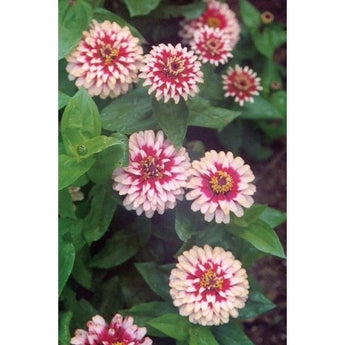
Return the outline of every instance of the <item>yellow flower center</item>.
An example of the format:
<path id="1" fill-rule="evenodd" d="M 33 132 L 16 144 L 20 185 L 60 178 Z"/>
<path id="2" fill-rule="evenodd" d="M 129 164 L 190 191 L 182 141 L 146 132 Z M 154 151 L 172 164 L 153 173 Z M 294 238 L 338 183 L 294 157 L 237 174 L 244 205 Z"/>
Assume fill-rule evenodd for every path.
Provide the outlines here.
<path id="1" fill-rule="evenodd" d="M 146 158 L 142 160 L 140 164 L 141 164 L 143 175 L 144 180 L 146 180 L 152 177 L 157 177 L 155 178 L 161 179 L 163 176 L 162 172 L 163 168 L 155 162 L 155 158 L 151 156 L 147 156 Z"/>
<path id="2" fill-rule="evenodd" d="M 116 48 L 114 48 L 109 44 L 107 44 L 100 48 L 100 53 L 103 59 L 105 64 L 108 65 L 113 61 L 113 58 L 118 56 L 119 52 Z"/>
<path id="3" fill-rule="evenodd" d="M 219 39 L 210 38 L 212 39 L 207 40 L 204 45 L 204 49 L 208 51 L 209 53 L 213 55 L 216 54 L 217 51 L 220 46 L 221 43 Z"/>
<path id="4" fill-rule="evenodd" d="M 216 277 L 218 276 L 211 270 L 213 269 L 208 269 L 202 276 L 200 282 L 200 286 L 201 286 L 209 290 L 212 289 L 222 289 L 223 281 L 224 280 L 220 277 Z"/>
<path id="5" fill-rule="evenodd" d="M 118 342 L 117 340 L 117 342 L 110 344 L 113 345 L 126 345 L 122 342 Z"/>
<path id="6" fill-rule="evenodd" d="M 213 191 L 218 194 L 223 193 L 225 193 L 231 190 L 233 186 L 233 180 L 231 176 L 225 172 L 220 170 L 221 171 L 217 171 L 217 174 L 211 177 L 209 183 Z"/>
<path id="7" fill-rule="evenodd" d="M 206 21 L 207 25 L 210 27 L 215 28 L 219 28 L 221 23 L 220 19 L 216 17 L 209 17 Z"/>
<path id="8" fill-rule="evenodd" d="M 173 57 L 169 57 L 167 58 L 167 62 L 165 67 L 164 70 L 167 75 L 176 77 L 177 76 L 182 72 L 185 70 L 183 58 L 174 56 Z"/>
<path id="9" fill-rule="evenodd" d="M 234 79 L 233 83 L 236 88 L 237 89 L 241 91 L 247 91 L 251 86 L 251 81 L 247 75 L 241 74 L 237 74 Z"/>

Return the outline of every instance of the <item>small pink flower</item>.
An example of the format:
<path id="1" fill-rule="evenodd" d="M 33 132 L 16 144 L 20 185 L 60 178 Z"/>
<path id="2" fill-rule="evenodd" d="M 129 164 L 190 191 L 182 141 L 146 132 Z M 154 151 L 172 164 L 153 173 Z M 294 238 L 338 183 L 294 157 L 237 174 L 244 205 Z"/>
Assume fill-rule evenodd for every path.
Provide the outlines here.
<path id="1" fill-rule="evenodd" d="M 201 63 L 197 61 L 197 56 L 191 51 L 187 51 L 187 48 L 182 48 L 180 43 L 175 46 L 170 45 L 160 44 L 157 46 L 153 46 L 151 52 L 145 56 L 145 65 L 141 69 L 142 73 L 138 77 L 145 79 L 143 86 L 151 85 L 148 92 L 150 94 L 155 91 L 155 96 L 158 101 L 164 97 L 164 103 L 173 98 L 176 104 L 177 104 L 182 96 L 186 101 L 189 96 L 193 97 L 200 90 L 196 84 L 203 81 L 203 74 L 200 70 Z"/>
<path id="2" fill-rule="evenodd" d="M 132 36 L 130 30 L 126 27 L 121 28 L 117 23 L 106 21 L 100 24 L 93 19 L 90 31 L 83 31 L 83 38 L 78 45 L 66 59 L 68 62 L 66 69 L 69 74 L 69 80 L 77 79 L 75 84 L 78 88 L 83 87 L 87 90 L 90 96 L 99 96 L 103 99 L 107 97 L 114 98 L 127 92 L 132 83 L 138 82 L 138 74 L 143 58 L 143 51 L 142 47 L 138 45 L 139 39 Z"/>
<path id="3" fill-rule="evenodd" d="M 230 96 L 235 98 L 235 102 L 239 102 L 240 106 L 243 106 L 245 100 L 254 103 L 253 95 L 259 95 L 258 91 L 263 89 L 260 85 L 260 78 L 256 78 L 257 74 L 247 66 L 243 68 L 238 65 L 235 65 L 235 69 L 229 67 L 226 74 L 222 75 L 223 81 L 223 89 L 226 90 L 225 97 L 229 97 Z"/>
<path id="4" fill-rule="evenodd" d="M 229 322 L 229 316 L 238 317 L 238 309 L 243 308 L 248 297 L 248 293 L 249 285 L 245 269 L 241 268 L 241 262 L 235 259 L 232 253 L 219 247 L 212 248 L 207 244 L 202 248 L 195 246 L 190 250 L 184 252 L 177 258 L 178 262 L 175 269 L 172 270 L 169 279 L 170 293 L 172 297 L 174 306 L 178 307 L 180 315 L 189 317 L 190 322 L 200 324 L 204 326 L 209 325 L 219 325 Z"/>
<path id="5" fill-rule="evenodd" d="M 183 146 L 178 153 L 168 140 L 164 140 L 163 131 L 159 131 L 156 136 L 152 130 L 148 130 L 132 134 L 129 139 L 129 163 L 127 167 L 116 169 L 113 174 L 113 178 L 114 182 L 113 187 L 121 195 L 126 195 L 123 203 L 127 210 L 136 210 L 137 215 L 141 215 L 144 211 L 146 217 L 151 218 L 156 210 L 160 214 L 164 213 L 166 209 L 173 209 L 176 205 L 176 200 L 182 200 L 187 179 L 189 175 L 190 161 L 188 154 Z"/>
<path id="6" fill-rule="evenodd" d="M 74 336 L 70 342 L 73 345 L 152 345 L 152 340 L 148 337 L 144 337 L 146 333 L 146 327 L 139 327 L 133 324 L 133 318 L 130 316 L 126 316 L 124 320 L 120 314 L 116 314 L 111 321 L 109 328 L 105 321 L 101 316 L 97 315 L 92 318 L 92 321 L 87 322 L 88 331 L 77 329 Z"/>
<path id="7" fill-rule="evenodd" d="M 193 39 L 190 44 L 192 50 L 196 52 L 199 56 L 199 59 L 204 63 L 208 62 L 217 66 L 220 64 L 224 64 L 228 62 L 228 58 L 234 56 L 231 54 L 232 48 L 230 42 L 230 36 L 218 28 L 214 28 L 206 26 L 196 31 Z"/>
<path id="8" fill-rule="evenodd" d="M 179 33 L 183 40 L 181 41 L 185 44 L 188 44 L 192 39 L 194 35 L 196 30 L 206 26 L 213 28 L 218 28 L 222 30 L 229 35 L 231 48 L 235 46 L 239 39 L 240 31 L 240 27 L 235 14 L 229 7 L 226 3 L 222 3 L 218 1 L 212 0 L 203 0 L 207 3 L 207 7 L 205 11 L 200 17 L 187 21 L 183 21 L 179 24 L 182 26 L 182 30 Z"/>
<path id="9" fill-rule="evenodd" d="M 249 165 L 245 164 L 241 157 L 234 158 L 231 152 L 224 153 L 223 151 L 219 152 L 212 150 L 205 153 L 205 156 L 199 161 L 193 161 L 191 172 L 192 176 L 187 184 L 187 188 L 193 189 L 186 194 L 186 200 L 194 200 L 190 208 L 195 212 L 199 211 L 203 214 L 206 221 L 210 222 L 215 218 L 216 223 L 230 223 L 230 210 L 238 217 L 242 217 L 244 213 L 242 207 L 248 208 L 255 202 L 251 196 L 255 193 L 256 189 L 255 185 L 250 183 L 255 179 Z"/>

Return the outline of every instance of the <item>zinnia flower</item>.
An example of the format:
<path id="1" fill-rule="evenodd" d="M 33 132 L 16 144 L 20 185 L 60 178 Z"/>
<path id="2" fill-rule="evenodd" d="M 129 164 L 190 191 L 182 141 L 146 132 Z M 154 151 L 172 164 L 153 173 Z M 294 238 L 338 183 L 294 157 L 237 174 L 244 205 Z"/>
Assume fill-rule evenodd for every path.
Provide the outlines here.
<path id="1" fill-rule="evenodd" d="M 121 28 L 117 23 L 106 21 L 100 24 L 93 19 L 90 31 L 83 31 L 83 38 L 78 45 L 66 59 L 68 62 L 66 69 L 69 74 L 69 79 L 73 80 L 77 78 L 75 85 L 79 88 L 83 86 L 88 92 L 90 96 L 99 96 L 103 99 L 107 97 L 115 98 L 121 94 L 126 93 L 133 82 L 137 82 L 139 69 L 142 64 L 143 55 L 143 51 L 142 47 L 138 45 L 139 39 L 132 36 L 130 30 L 126 27 Z"/>
<path id="2" fill-rule="evenodd" d="M 267 24 L 269 24 L 273 22 L 274 20 L 274 16 L 271 12 L 267 11 L 266 11 L 261 14 L 261 19 L 262 23 Z"/>
<path id="3" fill-rule="evenodd" d="M 215 65 L 227 63 L 229 57 L 234 56 L 231 54 L 232 48 L 230 44 L 230 36 L 218 28 L 214 28 L 206 26 L 196 31 L 193 39 L 191 43 L 190 42 L 191 49 L 195 51 L 199 55 L 199 59 L 204 63 L 208 62 Z"/>
<path id="4" fill-rule="evenodd" d="M 183 40 L 181 41 L 185 44 L 188 44 L 192 39 L 195 33 L 195 31 L 205 26 L 214 28 L 218 28 L 222 30 L 230 36 L 230 43 L 231 47 L 235 46 L 239 39 L 240 31 L 240 27 L 235 14 L 229 7 L 227 4 L 218 1 L 212 0 L 205 0 L 207 7 L 204 13 L 200 17 L 187 21 L 183 20 L 180 24 L 182 26 L 182 30 L 179 33 Z"/>
<path id="5" fill-rule="evenodd" d="M 70 341 L 72 345 L 152 345 L 152 340 L 148 337 L 144 337 L 146 333 L 146 327 L 139 327 L 133 324 L 133 318 L 130 316 L 126 316 L 124 320 L 120 314 L 116 314 L 111 321 L 109 328 L 102 316 L 97 315 L 92 318 L 92 321 L 87 322 L 88 331 L 77 329 L 74 336 Z"/>
<path id="6" fill-rule="evenodd" d="M 209 325 L 220 325 L 229 321 L 229 315 L 235 318 L 238 317 L 238 309 L 243 308 L 247 299 L 249 286 L 245 269 L 241 268 L 241 262 L 235 259 L 232 253 L 219 247 L 212 248 L 207 244 L 202 248 L 195 246 L 190 250 L 184 252 L 178 258 L 178 263 L 175 268 L 171 272 L 169 280 L 170 292 L 175 306 L 179 308 L 180 315 L 189 317 L 190 322 L 200 324 L 204 326 Z"/>
<path id="7" fill-rule="evenodd" d="M 238 65 L 235 65 L 235 70 L 231 67 L 228 68 L 226 75 L 222 75 L 224 85 L 222 89 L 226 90 L 225 97 L 229 97 L 230 96 L 235 97 L 235 102 L 239 102 L 240 106 L 243 106 L 245 100 L 246 101 L 254 102 L 253 95 L 257 95 L 260 93 L 258 91 L 263 89 L 260 85 L 260 78 L 256 78 L 257 74 L 247 66 L 243 68 Z"/>
<path id="8" fill-rule="evenodd" d="M 249 165 L 245 164 L 241 157 L 234 158 L 231 152 L 224 153 L 223 151 L 219 152 L 212 150 L 205 153 L 205 156 L 199 161 L 196 160 L 192 162 L 191 177 L 186 187 L 193 189 L 186 194 L 186 200 L 194 200 L 190 208 L 195 212 L 199 211 L 204 214 L 204 218 L 208 223 L 215 218 L 216 223 L 230 223 L 230 210 L 238 217 L 242 217 L 244 212 L 242 207 L 248 208 L 255 202 L 251 196 L 255 193 L 256 189 L 255 185 L 250 183 L 255 179 Z"/>
<path id="9" fill-rule="evenodd" d="M 136 210 L 137 215 L 141 215 L 144 211 L 147 218 L 151 218 L 156 210 L 160 214 L 164 213 L 166 209 L 173 209 L 176 205 L 176 199 L 182 200 L 187 179 L 189 175 L 190 161 L 188 154 L 183 146 L 177 153 L 173 146 L 168 140 L 164 140 L 163 132 L 159 131 L 156 136 L 152 130 L 148 130 L 132 134 L 129 139 L 129 162 L 128 167 L 116 169 L 113 174 L 114 183 L 112 188 L 118 191 L 120 195 L 126 195 L 123 203 L 127 210 Z"/>
<path id="10" fill-rule="evenodd" d="M 203 81 L 203 74 L 200 70 L 201 63 L 197 61 L 197 56 L 191 51 L 187 51 L 187 48 L 182 48 L 180 43 L 174 47 L 170 44 L 166 45 L 162 43 L 157 46 L 153 46 L 151 52 L 145 56 L 145 65 L 141 69 L 142 73 L 138 77 L 146 79 L 142 86 L 151 85 L 148 91 L 149 94 L 156 90 L 155 96 L 158 101 L 164 97 L 164 103 L 173 98 L 176 104 L 179 102 L 181 95 L 186 101 L 189 96 L 193 96 L 200 91 L 196 84 Z"/>

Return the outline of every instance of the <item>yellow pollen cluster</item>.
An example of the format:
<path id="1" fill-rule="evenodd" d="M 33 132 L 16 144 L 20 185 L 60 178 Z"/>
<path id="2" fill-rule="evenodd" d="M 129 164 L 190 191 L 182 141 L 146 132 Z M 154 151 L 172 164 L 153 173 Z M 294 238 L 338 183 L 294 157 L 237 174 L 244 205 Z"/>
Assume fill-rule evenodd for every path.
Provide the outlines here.
<path id="1" fill-rule="evenodd" d="M 209 17 L 206 22 L 209 27 L 215 28 L 219 28 L 221 23 L 219 18 L 213 17 Z"/>
<path id="2" fill-rule="evenodd" d="M 205 43 L 204 47 L 209 53 L 213 55 L 216 54 L 217 51 L 221 44 L 220 40 L 218 39 L 210 38 L 212 39 L 207 40 Z"/>
<path id="3" fill-rule="evenodd" d="M 210 181 L 209 181 L 211 188 L 214 192 L 218 194 L 221 193 L 225 193 L 231 190 L 233 186 L 233 181 L 230 175 L 225 172 L 220 170 L 221 171 L 217 171 L 217 175 L 211 177 Z"/>
<path id="4" fill-rule="evenodd" d="M 160 180 L 163 176 L 162 171 L 161 173 L 162 168 L 161 166 L 155 163 L 155 158 L 151 156 L 147 156 L 145 160 L 144 158 L 141 162 L 141 165 L 143 173 L 143 177 L 145 181 L 151 177 L 156 177 Z"/>
<path id="5" fill-rule="evenodd" d="M 201 278 L 200 285 L 201 286 L 209 290 L 210 289 L 222 289 L 223 281 L 224 280 L 220 277 L 216 277 L 218 276 L 211 270 L 213 269 L 208 269 L 202 276 Z"/>
<path id="6" fill-rule="evenodd" d="M 171 76 L 175 76 L 175 77 L 181 73 L 185 69 L 184 66 L 184 60 L 179 57 L 173 56 L 175 57 L 169 57 L 168 56 L 166 65 L 164 69 L 164 70 L 167 74 Z"/>
<path id="7" fill-rule="evenodd" d="M 248 76 L 247 76 L 243 74 L 237 74 L 234 79 L 233 83 L 236 88 L 237 89 L 241 91 L 246 91 L 250 88 L 251 84 L 251 81 Z"/>
<path id="8" fill-rule="evenodd" d="M 110 344 L 113 345 L 124 345 L 124 343 L 122 342 L 118 342 L 117 340 L 117 342 Z"/>
<path id="9" fill-rule="evenodd" d="M 104 59 L 104 63 L 107 65 L 111 63 L 113 59 L 113 58 L 118 56 L 119 52 L 116 48 L 112 48 L 111 45 L 107 44 L 100 49 L 100 53 L 101 55 Z"/>

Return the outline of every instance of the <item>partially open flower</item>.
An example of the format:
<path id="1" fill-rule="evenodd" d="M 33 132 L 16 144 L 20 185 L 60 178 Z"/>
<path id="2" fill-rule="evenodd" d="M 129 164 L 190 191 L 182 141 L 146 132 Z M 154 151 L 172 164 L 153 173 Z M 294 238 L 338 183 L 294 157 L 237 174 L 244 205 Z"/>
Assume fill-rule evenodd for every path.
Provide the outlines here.
<path id="1" fill-rule="evenodd" d="M 271 84 L 271 88 L 274 90 L 278 90 L 282 87 L 281 86 L 280 82 L 276 81 L 273 81 Z"/>
<path id="2" fill-rule="evenodd" d="M 111 321 L 109 327 L 107 325 L 103 317 L 97 315 L 92 318 L 92 320 L 87 322 L 88 331 L 77 329 L 73 337 L 70 342 L 73 345 L 151 345 L 152 341 L 149 337 L 145 337 L 146 331 L 146 327 L 139 327 L 133 324 L 133 319 L 130 315 L 123 318 L 120 314 L 116 314 Z"/>
<path id="3" fill-rule="evenodd" d="M 249 285 L 245 269 L 241 268 L 241 262 L 235 259 L 232 253 L 219 247 L 212 248 L 207 244 L 203 248 L 195 246 L 190 250 L 185 252 L 177 258 L 178 262 L 175 269 L 172 270 L 169 279 L 170 293 L 172 297 L 174 305 L 179 308 L 180 315 L 189 317 L 190 322 L 200 324 L 204 326 L 209 325 L 219 325 L 229 322 L 229 316 L 238 317 L 238 309 L 243 308 L 248 297 L 248 293 Z"/>
<path id="4" fill-rule="evenodd" d="M 90 31 L 84 31 L 82 39 L 78 45 L 66 59 L 68 62 L 66 69 L 69 74 L 69 80 L 77 79 L 75 84 L 78 88 L 83 87 L 86 89 L 90 96 L 99 96 L 103 99 L 107 97 L 114 98 L 122 94 L 126 93 L 133 82 L 137 82 L 139 69 L 142 64 L 143 55 L 143 51 L 142 47 L 138 45 L 139 39 L 132 36 L 130 30 L 126 27 L 121 28 L 117 23 L 106 21 L 99 23 L 93 19 L 91 26 Z"/>
<path id="5" fill-rule="evenodd" d="M 204 218 L 208 223 L 215 218 L 216 223 L 230 223 L 230 211 L 234 213 L 237 217 L 242 217 L 244 212 L 242 207 L 248 208 L 255 202 L 251 196 L 255 193 L 256 189 L 255 185 L 250 183 L 255 179 L 249 165 L 245 164 L 241 157 L 234 158 L 231 152 L 224 153 L 223 151 L 219 152 L 212 150 L 205 153 L 205 156 L 199 161 L 193 161 L 191 171 L 192 175 L 186 187 L 193 189 L 186 194 L 186 200 L 194 200 L 190 208 L 195 212 L 199 211 L 204 214 Z"/>
<path id="6" fill-rule="evenodd" d="M 197 56 L 191 51 L 187 51 L 187 48 L 182 48 L 180 43 L 175 46 L 170 45 L 160 44 L 157 46 L 153 46 L 151 52 L 145 56 L 145 65 L 141 69 L 142 73 L 138 76 L 145 79 L 143 86 L 150 85 L 148 92 L 150 94 L 155 91 L 155 96 L 158 101 L 163 98 L 165 103 L 170 99 L 174 99 L 176 105 L 182 96 L 186 101 L 190 95 L 192 98 L 199 90 L 197 83 L 203 82 L 203 74 L 200 70 L 201 63 L 197 61 Z"/>
<path id="7" fill-rule="evenodd" d="M 238 102 L 242 107 L 245 101 L 254 102 L 253 95 L 257 95 L 260 93 L 258 91 L 263 89 L 260 85 L 260 78 L 256 78 L 257 74 L 247 66 L 243 68 L 238 65 L 235 65 L 235 70 L 231 67 L 228 68 L 226 75 L 222 75 L 223 81 L 223 89 L 226 90 L 225 97 L 229 97 L 230 96 L 235 98 L 235 102 Z"/>
<path id="8" fill-rule="evenodd" d="M 198 30 L 203 27 L 219 28 L 229 35 L 230 43 L 231 47 L 235 46 L 239 39 L 240 33 L 240 27 L 235 14 L 229 7 L 226 3 L 221 3 L 220 1 L 210 0 L 203 0 L 207 3 L 207 7 L 204 13 L 199 17 L 188 21 L 184 20 L 180 23 L 182 30 L 178 33 L 182 38 L 182 43 L 187 44 L 192 40 L 196 30 Z"/>
<path id="9" fill-rule="evenodd" d="M 267 24 L 269 24 L 273 22 L 274 20 L 274 16 L 271 12 L 267 11 L 266 11 L 261 14 L 261 19 L 262 23 Z"/>
<path id="10" fill-rule="evenodd" d="M 231 54 L 232 48 L 230 42 L 230 36 L 218 28 L 214 28 L 206 26 L 196 31 L 193 39 L 190 44 L 192 50 L 193 50 L 199 55 L 199 59 L 204 63 L 208 62 L 217 66 L 220 64 L 224 64 L 228 62 L 228 58 L 234 56 Z"/>
<path id="11" fill-rule="evenodd" d="M 156 136 L 152 130 L 148 130 L 132 134 L 129 139 L 129 163 L 127 167 L 116 169 L 113 174 L 114 183 L 113 188 L 118 191 L 120 195 L 127 195 L 124 200 L 123 203 L 127 210 L 136 210 L 137 215 L 141 215 L 144 211 L 147 218 L 151 218 L 156 210 L 160 214 L 164 213 L 166 209 L 173 209 L 176 205 L 176 200 L 182 200 L 187 179 L 190 173 L 190 160 L 184 146 L 177 153 L 173 146 L 168 140 L 164 140 L 163 131 L 159 131 Z"/>

